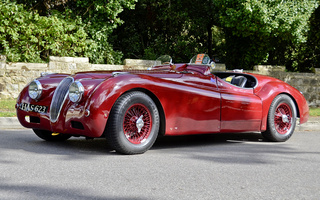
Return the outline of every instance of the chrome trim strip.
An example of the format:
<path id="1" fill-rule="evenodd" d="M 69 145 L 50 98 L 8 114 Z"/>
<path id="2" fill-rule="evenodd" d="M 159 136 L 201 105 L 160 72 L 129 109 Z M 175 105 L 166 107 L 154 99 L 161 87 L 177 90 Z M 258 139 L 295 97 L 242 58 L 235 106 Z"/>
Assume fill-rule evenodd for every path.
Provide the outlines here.
<path id="1" fill-rule="evenodd" d="M 43 90 L 42 84 L 36 79 L 32 81 L 31 81 L 28 87 L 28 93 L 29 97 L 35 100 L 37 100 L 41 97 Z M 37 89 L 36 90 L 37 96 L 34 98 L 31 97 L 29 89 L 30 88 L 30 84 L 34 82 L 37 86 Z"/>
<path id="2" fill-rule="evenodd" d="M 69 88 L 68 92 L 69 90 L 68 94 L 70 101 L 74 102 L 72 103 L 76 103 L 80 102 L 83 97 L 84 93 L 84 88 L 81 82 L 79 81 L 74 81 L 74 82 L 70 84 Z M 70 95 L 70 89 L 71 85 L 74 85 L 72 84 L 76 84 L 78 88 L 79 95 L 76 101 L 73 101 L 73 100 Z"/>
<path id="3" fill-rule="evenodd" d="M 51 102 L 50 109 L 50 121 L 53 123 L 55 123 L 58 119 L 60 115 L 61 110 L 63 106 L 68 95 L 69 89 L 69 87 L 74 81 L 73 77 L 66 77 L 60 82 L 55 91 Z M 64 99 L 61 99 L 62 98 Z"/>

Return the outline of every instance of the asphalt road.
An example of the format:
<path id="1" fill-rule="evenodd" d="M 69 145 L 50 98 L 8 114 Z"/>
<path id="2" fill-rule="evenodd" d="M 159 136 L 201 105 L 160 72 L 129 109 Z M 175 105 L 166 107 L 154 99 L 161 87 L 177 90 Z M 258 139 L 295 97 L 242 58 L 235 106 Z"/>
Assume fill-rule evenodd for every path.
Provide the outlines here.
<path id="1" fill-rule="evenodd" d="M 320 199 L 320 133 L 315 131 L 295 132 L 292 138 L 284 143 L 274 143 L 264 142 L 257 134 L 237 135 L 221 135 L 160 138 L 151 150 L 141 155 L 127 156 L 118 154 L 106 147 L 105 139 L 86 140 L 82 138 L 72 138 L 62 143 L 55 143 L 45 142 L 35 136 L 31 130 L 25 129 L 18 130 L 0 130 L 0 199 L 4 200 L 27 199 L 95 199 L 99 200 L 106 199 L 134 199 L 138 200 L 153 199 L 261 199 Z"/>

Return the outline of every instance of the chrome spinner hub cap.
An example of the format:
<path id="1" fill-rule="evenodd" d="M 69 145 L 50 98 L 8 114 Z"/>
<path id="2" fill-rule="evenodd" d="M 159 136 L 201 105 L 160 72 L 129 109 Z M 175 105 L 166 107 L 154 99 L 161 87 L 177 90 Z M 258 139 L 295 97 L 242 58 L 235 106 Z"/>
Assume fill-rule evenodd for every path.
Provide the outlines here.
<path id="1" fill-rule="evenodd" d="M 143 118 L 143 115 L 142 115 L 137 119 L 136 124 L 136 126 L 138 130 L 138 133 L 140 133 L 142 128 L 143 128 L 144 124 L 144 122 L 142 118 Z"/>
<path id="2" fill-rule="evenodd" d="M 282 115 L 282 122 L 285 123 L 289 123 L 289 120 L 287 115 Z"/>

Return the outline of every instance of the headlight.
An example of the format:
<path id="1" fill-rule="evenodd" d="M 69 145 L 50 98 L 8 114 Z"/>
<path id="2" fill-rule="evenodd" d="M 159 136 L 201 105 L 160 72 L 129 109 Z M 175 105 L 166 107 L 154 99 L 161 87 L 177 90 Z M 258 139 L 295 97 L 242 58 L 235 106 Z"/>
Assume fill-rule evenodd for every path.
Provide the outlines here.
<path id="1" fill-rule="evenodd" d="M 75 103 L 80 101 L 82 98 L 84 92 L 84 88 L 82 84 L 78 81 L 76 81 L 72 83 L 69 88 L 69 99 L 73 102 Z"/>
<path id="2" fill-rule="evenodd" d="M 43 90 L 41 83 L 37 80 L 33 80 L 35 81 L 32 81 L 29 85 L 28 91 L 29 95 L 31 98 L 37 100 L 35 99 L 39 99 L 42 93 L 42 88 Z"/>

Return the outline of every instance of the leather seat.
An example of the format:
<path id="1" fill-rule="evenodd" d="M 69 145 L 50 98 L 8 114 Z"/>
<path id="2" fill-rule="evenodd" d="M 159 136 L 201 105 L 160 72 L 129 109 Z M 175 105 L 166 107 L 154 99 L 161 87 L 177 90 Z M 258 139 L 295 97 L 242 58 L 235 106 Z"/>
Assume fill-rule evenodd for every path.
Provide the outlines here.
<path id="1" fill-rule="evenodd" d="M 247 78 L 243 76 L 237 76 L 233 78 L 232 77 L 231 84 L 233 84 L 240 87 L 244 87 L 247 81 Z"/>

